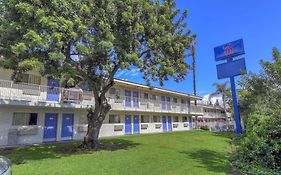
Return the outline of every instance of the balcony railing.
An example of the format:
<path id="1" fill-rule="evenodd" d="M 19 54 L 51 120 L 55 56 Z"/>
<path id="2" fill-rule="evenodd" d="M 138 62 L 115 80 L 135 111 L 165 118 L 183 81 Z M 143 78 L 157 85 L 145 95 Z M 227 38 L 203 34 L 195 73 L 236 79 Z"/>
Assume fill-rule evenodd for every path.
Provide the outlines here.
<path id="1" fill-rule="evenodd" d="M 94 105 L 94 97 L 92 92 L 88 91 L 83 91 L 80 89 L 55 87 L 39 85 L 23 83 L 16 83 L 12 81 L 0 80 L 0 99 L 5 100 L 27 101 L 42 102 L 66 103 L 71 103 L 89 105 Z M 190 108 L 186 103 L 179 103 L 169 102 L 165 101 L 165 103 L 159 99 L 155 100 L 151 99 L 137 98 L 138 97 L 119 96 L 108 94 L 107 95 L 108 100 L 111 105 L 112 109 L 119 110 L 141 111 L 154 112 L 177 113 L 187 114 L 202 115 L 204 110 L 201 107 L 190 104 Z"/>
<path id="2" fill-rule="evenodd" d="M 89 103 L 93 104 L 93 93 L 89 91 L 83 91 L 79 89 L 69 88 L 65 88 L 46 86 L 33 84 L 21 83 L 15 83 L 12 81 L 0 80 L 0 99 L 8 100 L 27 101 L 49 102 L 68 103 L 74 103 L 81 104 L 85 103 L 89 104 Z"/>
<path id="3" fill-rule="evenodd" d="M 199 115 L 203 114 L 203 109 L 192 104 L 191 104 L 189 108 L 186 103 L 182 104 L 180 103 L 168 102 L 168 104 L 166 100 L 164 104 L 163 101 L 159 100 L 148 99 L 132 97 L 125 96 L 119 95 L 114 95 L 108 94 L 107 98 L 109 99 L 109 103 L 111 104 L 112 109 L 121 110 L 132 110 L 137 111 L 156 112 L 175 113 L 190 114 Z"/>

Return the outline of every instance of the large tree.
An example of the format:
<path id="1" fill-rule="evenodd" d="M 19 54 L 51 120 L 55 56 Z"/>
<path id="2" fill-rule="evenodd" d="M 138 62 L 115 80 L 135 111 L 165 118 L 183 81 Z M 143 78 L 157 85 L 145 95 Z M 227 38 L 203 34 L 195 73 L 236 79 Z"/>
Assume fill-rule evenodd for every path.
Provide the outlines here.
<path id="1" fill-rule="evenodd" d="M 72 1 L 64 0 L 5 0 L 1 2 L 0 44 L 1 66 L 5 68 L 14 70 L 13 79 L 17 80 L 20 74 L 28 70 L 37 69 L 44 75 L 59 78 L 70 77 L 77 83 L 82 81 L 87 83 L 90 91 L 93 91 L 95 102 L 89 110 L 87 115 L 88 123 L 88 131 L 85 137 L 83 147 L 88 148 L 96 148 L 98 144 L 98 136 L 103 120 L 111 108 L 106 97 L 106 93 L 114 84 L 114 76 L 118 70 L 128 70 L 133 66 L 139 68 L 148 84 L 152 81 L 159 81 L 161 85 L 170 78 L 179 81 L 183 80 L 189 67 L 185 62 L 185 52 L 190 49 L 190 43 L 194 41 L 195 36 L 187 28 L 186 18 L 187 10 L 182 13 L 175 7 L 175 0 L 79 0 Z"/>

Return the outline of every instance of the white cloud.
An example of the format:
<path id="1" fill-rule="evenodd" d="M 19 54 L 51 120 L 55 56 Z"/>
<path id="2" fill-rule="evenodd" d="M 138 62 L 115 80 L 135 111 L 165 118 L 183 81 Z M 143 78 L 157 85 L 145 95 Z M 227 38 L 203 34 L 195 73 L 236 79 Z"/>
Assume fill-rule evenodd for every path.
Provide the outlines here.
<path id="1" fill-rule="evenodd" d="M 127 77 L 125 78 L 130 77 L 136 77 L 140 75 L 140 70 L 137 68 L 131 68 L 131 70 L 120 70 L 116 73 L 115 77 L 118 78 L 122 78 Z"/>

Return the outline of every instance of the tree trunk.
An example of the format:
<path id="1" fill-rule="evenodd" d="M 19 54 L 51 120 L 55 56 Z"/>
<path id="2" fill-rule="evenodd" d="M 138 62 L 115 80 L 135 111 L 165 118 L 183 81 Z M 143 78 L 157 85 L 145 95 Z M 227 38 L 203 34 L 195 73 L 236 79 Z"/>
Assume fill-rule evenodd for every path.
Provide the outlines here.
<path id="1" fill-rule="evenodd" d="M 102 98 L 99 97 L 97 101 L 96 99 L 96 103 L 94 108 L 92 107 L 88 109 L 87 119 L 88 121 L 88 128 L 86 136 L 84 138 L 83 144 L 80 146 L 85 149 L 98 149 L 100 145 L 98 139 L 101 127 L 104 120 L 111 107 L 110 106 L 107 102 L 105 98 L 106 97 Z M 100 100 L 100 99 L 104 99 L 105 100 Z"/>
<path id="2" fill-rule="evenodd" d="M 195 61 L 195 57 L 193 54 L 192 58 L 192 62 L 193 72 L 193 84 L 194 96 L 198 95 L 197 94 L 196 89 L 196 62 L 195 64 L 196 59 Z M 197 105 L 197 100 L 195 100 L 195 105 Z"/>

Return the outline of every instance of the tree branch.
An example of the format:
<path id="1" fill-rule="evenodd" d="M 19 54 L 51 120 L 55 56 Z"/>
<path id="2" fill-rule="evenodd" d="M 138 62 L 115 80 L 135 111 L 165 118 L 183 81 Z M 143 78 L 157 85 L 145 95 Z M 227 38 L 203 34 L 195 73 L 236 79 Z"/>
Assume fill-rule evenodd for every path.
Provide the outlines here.
<path id="1" fill-rule="evenodd" d="M 147 53 L 150 52 L 150 49 L 149 49 L 145 51 L 140 54 L 139 58 L 140 58 Z"/>
<path id="2" fill-rule="evenodd" d="M 104 96 L 107 91 L 114 85 L 114 76 L 117 71 L 118 71 L 119 67 L 118 63 L 117 65 L 115 65 L 108 78 L 106 81 L 107 82 L 105 86 L 103 88 L 102 93 L 101 91 L 101 96 Z"/>

